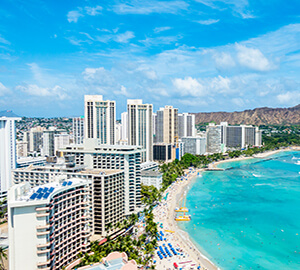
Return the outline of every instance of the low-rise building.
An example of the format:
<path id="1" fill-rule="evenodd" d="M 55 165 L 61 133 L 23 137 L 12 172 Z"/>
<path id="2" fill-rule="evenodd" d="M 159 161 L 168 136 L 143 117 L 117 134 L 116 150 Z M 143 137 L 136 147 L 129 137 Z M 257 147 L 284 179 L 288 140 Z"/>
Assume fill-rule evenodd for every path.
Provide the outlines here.
<path id="1" fill-rule="evenodd" d="M 142 182 L 144 185 L 151 186 L 151 185 L 155 187 L 159 190 L 162 186 L 162 173 L 158 172 L 160 171 L 149 170 L 147 171 L 143 171 L 141 172 Z"/>

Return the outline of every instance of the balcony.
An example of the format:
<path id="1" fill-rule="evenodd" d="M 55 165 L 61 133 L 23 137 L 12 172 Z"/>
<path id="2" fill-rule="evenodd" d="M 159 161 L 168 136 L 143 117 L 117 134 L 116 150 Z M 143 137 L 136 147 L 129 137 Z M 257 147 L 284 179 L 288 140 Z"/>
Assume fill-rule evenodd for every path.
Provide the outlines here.
<path id="1" fill-rule="evenodd" d="M 48 265 L 50 262 L 50 260 L 45 261 L 47 262 L 41 262 L 37 263 L 37 265 L 38 267 Z"/>
<path id="2" fill-rule="evenodd" d="M 42 244 L 37 245 L 37 248 L 44 248 L 49 246 L 50 244 L 50 242 L 46 242 L 48 243 Z"/>
<path id="3" fill-rule="evenodd" d="M 34 209 L 37 211 L 48 211 L 49 209 L 49 207 L 38 207 Z"/>
<path id="4" fill-rule="evenodd" d="M 46 249 L 44 250 L 39 250 L 38 249 L 37 254 L 42 254 L 50 252 L 50 249 Z"/>
<path id="5" fill-rule="evenodd" d="M 50 215 L 50 213 L 39 213 L 41 214 L 36 214 L 36 217 L 46 217 Z"/>
<path id="6" fill-rule="evenodd" d="M 43 231 L 41 232 L 37 232 L 36 235 L 39 236 L 47 235 L 51 232 L 49 231 Z"/>
<path id="7" fill-rule="evenodd" d="M 50 228 L 50 227 L 49 223 L 48 225 L 41 226 L 37 226 L 37 230 L 43 229 L 47 229 Z"/>

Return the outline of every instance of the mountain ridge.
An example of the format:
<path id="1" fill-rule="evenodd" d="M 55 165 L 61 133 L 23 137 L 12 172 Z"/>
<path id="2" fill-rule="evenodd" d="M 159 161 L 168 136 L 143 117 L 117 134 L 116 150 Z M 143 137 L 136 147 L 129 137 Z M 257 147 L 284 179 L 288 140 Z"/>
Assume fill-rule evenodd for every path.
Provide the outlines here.
<path id="1" fill-rule="evenodd" d="M 273 125 L 289 125 L 300 124 L 300 104 L 293 107 L 283 108 L 277 108 L 261 107 L 250 110 L 250 109 L 242 111 L 226 112 L 222 111 L 218 112 L 209 112 L 193 113 L 195 116 L 195 123 L 197 124 L 206 123 L 214 121 L 218 124 L 221 122 L 227 122 L 232 125 L 237 124 L 262 125 L 270 124 Z"/>

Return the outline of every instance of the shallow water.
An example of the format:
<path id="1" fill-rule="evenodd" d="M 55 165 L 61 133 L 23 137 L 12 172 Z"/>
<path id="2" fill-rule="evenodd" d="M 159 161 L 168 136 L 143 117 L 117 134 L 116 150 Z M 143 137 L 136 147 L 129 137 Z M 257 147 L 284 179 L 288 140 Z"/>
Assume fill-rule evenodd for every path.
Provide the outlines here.
<path id="1" fill-rule="evenodd" d="M 300 167 L 297 163 L 300 159 L 300 152 L 284 152 L 269 157 L 265 160 L 259 159 L 252 159 L 220 164 L 221 168 L 228 168 L 224 171 L 205 172 L 202 176 L 197 178 L 191 186 L 187 194 L 187 205 L 192 216 L 191 222 L 180 222 L 179 226 L 189 233 L 192 240 L 206 256 L 222 269 L 300 269 Z"/>

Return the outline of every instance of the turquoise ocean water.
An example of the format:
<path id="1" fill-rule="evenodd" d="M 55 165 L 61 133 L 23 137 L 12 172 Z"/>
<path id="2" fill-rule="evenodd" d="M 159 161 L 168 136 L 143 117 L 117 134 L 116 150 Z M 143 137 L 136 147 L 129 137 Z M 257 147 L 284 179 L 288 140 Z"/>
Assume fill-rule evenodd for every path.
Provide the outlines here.
<path id="1" fill-rule="evenodd" d="M 283 152 L 264 159 L 255 159 L 219 164 L 223 168 L 228 168 L 224 171 L 212 172 L 205 172 L 191 184 L 187 194 L 187 205 L 193 218 L 190 222 L 180 222 L 179 227 L 188 232 L 192 240 L 202 252 L 221 269 L 300 269 L 300 152 Z"/>

